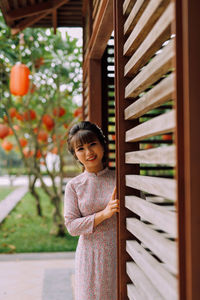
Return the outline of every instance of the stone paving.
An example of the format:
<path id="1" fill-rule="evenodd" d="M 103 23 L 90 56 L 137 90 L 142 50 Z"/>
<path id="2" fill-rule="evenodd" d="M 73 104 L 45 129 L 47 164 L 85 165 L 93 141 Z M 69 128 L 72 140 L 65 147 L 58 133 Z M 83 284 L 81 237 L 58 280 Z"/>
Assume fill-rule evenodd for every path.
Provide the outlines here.
<path id="1" fill-rule="evenodd" d="M 48 253 L 14 254 L 6 254 L 0 255 L 0 300 L 74 300 L 74 252 L 66 252 L 64 253 Z"/>

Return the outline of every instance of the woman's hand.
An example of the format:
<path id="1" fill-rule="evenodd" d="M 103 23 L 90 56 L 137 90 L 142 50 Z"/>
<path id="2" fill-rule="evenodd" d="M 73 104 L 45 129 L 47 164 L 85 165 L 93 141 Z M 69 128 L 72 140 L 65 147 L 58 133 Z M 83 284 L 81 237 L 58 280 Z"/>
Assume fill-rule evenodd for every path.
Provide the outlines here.
<path id="1" fill-rule="evenodd" d="M 113 193 L 111 197 L 111 199 L 104 210 L 103 209 L 104 218 L 107 219 L 111 217 L 117 212 L 119 212 L 119 201 L 120 200 L 116 199 L 116 186 L 113 191 Z"/>

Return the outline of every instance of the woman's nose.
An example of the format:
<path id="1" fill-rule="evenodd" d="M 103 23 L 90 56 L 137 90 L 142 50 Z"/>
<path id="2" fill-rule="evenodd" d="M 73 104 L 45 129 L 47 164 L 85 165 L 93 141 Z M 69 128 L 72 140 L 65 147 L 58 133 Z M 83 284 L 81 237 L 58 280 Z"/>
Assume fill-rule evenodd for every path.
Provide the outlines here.
<path id="1" fill-rule="evenodd" d="M 91 148 L 87 148 L 86 151 L 86 155 L 89 155 L 94 152 L 93 151 Z"/>

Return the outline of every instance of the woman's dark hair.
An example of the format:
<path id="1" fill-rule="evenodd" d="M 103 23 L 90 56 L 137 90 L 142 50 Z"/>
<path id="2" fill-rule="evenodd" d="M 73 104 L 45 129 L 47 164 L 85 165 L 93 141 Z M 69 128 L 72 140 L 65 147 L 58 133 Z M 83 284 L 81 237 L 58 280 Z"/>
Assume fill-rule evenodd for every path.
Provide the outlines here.
<path id="1" fill-rule="evenodd" d="M 78 144 L 82 145 L 88 143 L 90 143 L 97 139 L 98 139 L 104 150 L 104 155 L 102 161 L 105 167 L 107 165 L 108 155 L 107 141 L 101 129 L 95 124 L 88 121 L 82 121 L 72 127 L 69 132 L 67 141 L 69 150 L 76 159 L 75 151 L 74 149 Z"/>

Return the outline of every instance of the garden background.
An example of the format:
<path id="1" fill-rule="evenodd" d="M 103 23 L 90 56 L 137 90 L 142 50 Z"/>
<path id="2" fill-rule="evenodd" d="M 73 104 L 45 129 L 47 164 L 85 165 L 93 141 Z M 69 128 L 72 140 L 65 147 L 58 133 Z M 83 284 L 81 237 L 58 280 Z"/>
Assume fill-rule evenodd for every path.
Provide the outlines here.
<path id="1" fill-rule="evenodd" d="M 0 174 L 1 178 L 0 193 L 0 205 L 11 192 L 14 196 L 18 188 L 15 184 L 16 179 L 24 185 L 24 178 L 29 190 L 16 206 L 0 224 L 0 253 L 74 251 L 77 243 L 77 238 L 68 234 L 63 221 L 63 193 L 66 182 L 81 171 L 80 167 L 67 151 L 66 139 L 69 128 L 76 122 L 81 119 L 80 101 L 76 100 L 81 98 L 81 78 L 82 74 L 81 67 L 82 58 L 81 47 L 78 40 L 72 37 L 66 32 L 57 30 L 56 36 L 51 29 L 39 29 L 27 28 L 20 34 L 12 36 L 10 29 L 5 25 L 4 18 L 0 15 L 0 117 Z M 27 67 L 29 75 L 21 79 L 22 84 L 18 85 L 16 92 L 16 87 L 19 77 L 11 78 L 11 70 L 18 65 Z M 4 178 L 9 179 L 9 184 L 4 186 Z M 27 88 L 26 93 L 22 90 Z"/>

